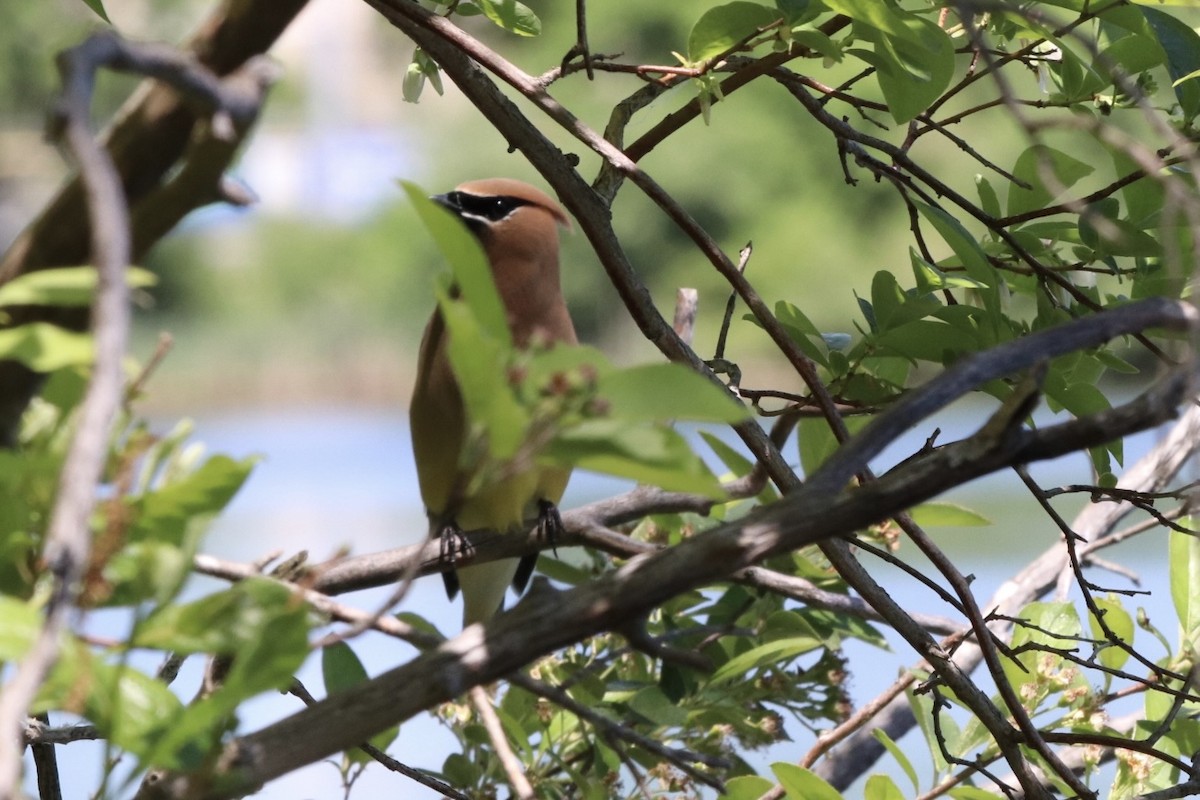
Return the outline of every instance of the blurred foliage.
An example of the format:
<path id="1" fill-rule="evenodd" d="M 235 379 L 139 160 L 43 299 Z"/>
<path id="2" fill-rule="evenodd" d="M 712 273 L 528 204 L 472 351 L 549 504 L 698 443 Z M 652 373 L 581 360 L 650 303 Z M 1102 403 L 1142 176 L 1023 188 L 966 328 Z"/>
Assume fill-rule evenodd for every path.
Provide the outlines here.
<path id="1" fill-rule="evenodd" d="M 58 77 L 53 55 L 76 44 L 91 31 L 103 25 L 103 21 L 80 0 L 38 0 L 9 4 L 4 10 L 0 34 L 0 119 L 4 120 L 3 127 L 23 126 L 41 130 L 44 116 L 58 87 Z M 124 0 L 110 4 L 112 22 L 126 35 L 164 41 L 180 39 L 212 5 L 198 0 Z M 129 93 L 137 78 L 109 73 L 100 76 L 94 109 L 97 119 L 105 120 Z"/>
<path id="2" fill-rule="evenodd" d="M 129 640 L 98 643 L 82 632 L 68 632 L 52 672 L 42 684 L 33 711 L 56 710 L 86 718 L 112 746 L 132 755 L 142 767 L 152 763 L 193 770 L 214 757 L 225 735 L 236 722 L 236 710 L 247 698 L 287 685 L 308 654 L 309 611 L 286 588 L 269 581 L 252 579 L 185 604 L 181 598 L 208 521 L 225 507 L 248 477 L 256 461 L 205 455 L 204 448 L 190 441 L 190 423 L 183 421 L 167 434 L 156 434 L 133 409 L 133 390 L 109 441 L 102 496 L 91 517 L 92 548 L 79 591 L 80 606 L 89 611 L 103 609 L 124 619 Z M 47 565 L 41 560 L 66 453 L 74 435 L 92 353 L 89 338 L 38 323 L 43 334 L 36 349 L 23 348 L 24 335 L 0 340 L 0 358 L 15 358 L 48 373 L 47 384 L 26 413 L 17 448 L 0 451 L 0 659 L 20 660 L 37 638 L 52 585 Z M 191 704 L 183 704 L 164 680 L 130 666 L 129 659 L 136 648 L 185 655 L 202 653 L 226 658 L 221 685 Z M 37 272 L 4 284 L 0 306 L 10 303 L 88 303 L 95 271 L 79 267 Z M 27 324 L 3 331 L 21 335 L 36 326 Z"/>
<path id="3" fill-rule="evenodd" d="M 167 362 L 161 394 L 170 396 L 173 383 L 206 373 L 212 360 L 271 358 L 296 370 L 325 374 L 391 347 L 401 355 L 385 368 L 403 373 L 412 367 L 402 354 L 412 350 L 434 301 L 430 287 L 434 252 L 412 235 L 414 219 L 396 190 L 395 200 L 353 222 L 321 217 L 302 209 L 293 217 L 260 213 L 207 215 L 158 246 L 145 261 L 161 278 L 153 300 L 138 318 L 142 353 L 160 329 L 175 332 L 177 355 Z M 757 251 L 749 270 L 766 294 L 797 302 L 817 298 L 818 322 L 826 330 L 846 330 L 855 306 L 851 289 L 862 287 L 873 271 L 904 252 L 904 227 L 882 223 L 903 213 L 893 193 L 875 184 L 845 187 L 832 145 L 793 103 L 782 102 L 776 87 L 750 86 L 738 93 L 736 106 L 716 110 L 709 126 L 692 125 L 675 137 L 681 150 L 702 147 L 721 168 L 719 178 L 666 151 L 650 153 L 644 164 L 730 252 L 753 240 Z M 459 103 L 429 93 L 423 100 L 420 125 L 413 125 L 410 106 L 393 107 L 386 124 L 401 132 L 421 172 L 405 176 L 440 192 L 470 178 L 504 175 L 540 182 L 528 166 L 507 152 L 507 143 Z M 711 348 L 728 289 L 721 278 L 696 255 L 689 240 L 644 198 L 626 193 L 613 209 L 625 248 L 669 317 L 677 286 L 695 286 L 701 293 L 697 349 Z M 22 4 L 14 20 L 27 53 L 19 68 L 7 72 L 0 97 L 28 127 L 38 127 L 53 90 L 54 72 L 49 54 L 76 41 L 98 19 L 77 0 L 53 0 L 78 27 L 44 24 L 52 14 L 40 4 Z M 582 235 L 567 233 L 564 237 L 564 285 L 580 335 L 623 361 L 644 359 L 650 352 L 623 316 L 611 313 L 620 303 Z M 671 51 L 685 49 L 695 9 L 671 4 L 628 3 L 619 13 L 593 14 L 590 31 L 593 49 L 651 63 L 674 63 Z M 543 36 L 515 39 L 480 17 L 464 19 L 464 25 L 525 69 L 538 72 L 558 63 L 573 41 L 573 10 L 563 3 L 532 3 L 544 24 Z M 313 120 L 338 125 L 317 103 L 328 100 L 328 86 L 316 93 L 302 64 L 289 62 L 257 136 L 261 148 Z M 154 39 L 173 39 L 210 5 L 202 0 L 146 3 L 110 3 L 107 10 L 121 31 Z M 587 122 L 603 129 L 610 107 L 642 83 L 631 76 L 594 84 L 576 74 L 553 88 Z M 366 44 L 383 72 L 402 75 L 412 51 L 395 47 L 394 31 L 377 19 Z M 769 342 L 739 323 L 731 339 L 749 361 L 768 355 Z M 129 88 L 128 78 L 105 78 L 98 118 Z M 551 138 L 583 159 L 585 173 L 599 162 L 559 131 Z M 776 143 L 807 138 L 823 143 L 818 147 L 784 151 Z M 856 236 L 854 228 L 870 218 L 882 233 Z M 676 93 L 654 105 L 676 105 L 683 99 Z M 222 388 L 227 397 L 242 390 L 235 382 Z M 245 158 L 258 158 L 253 143 Z M 644 123 L 635 119 L 631 138 Z"/>

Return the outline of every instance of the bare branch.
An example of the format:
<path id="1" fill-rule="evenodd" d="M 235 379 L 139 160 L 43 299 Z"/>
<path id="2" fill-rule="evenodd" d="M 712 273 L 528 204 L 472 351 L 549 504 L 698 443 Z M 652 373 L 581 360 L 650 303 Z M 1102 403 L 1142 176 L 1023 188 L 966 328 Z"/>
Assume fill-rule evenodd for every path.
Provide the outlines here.
<path id="1" fill-rule="evenodd" d="M 884 749 L 872 736 L 873 727 L 882 727 L 894 740 L 902 736 L 916 724 L 906 698 L 891 703 L 872 726 L 856 734 L 816 765 L 816 772 L 836 787 L 844 789 L 869 770 Z M 1200 445 L 1200 406 L 1192 404 L 1167 435 L 1153 450 L 1126 471 L 1117 485 L 1131 491 L 1153 491 L 1166 485 L 1192 457 Z M 993 610 L 991 617 L 1016 614 L 1021 607 L 1053 590 L 1062 577 L 1069 574 L 1069 559 L 1065 543 L 1059 543 L 1045 552 L 1003 585 L 984 606 Z M 1115 528 L 1134 507 L 1128 503 L 1101 502 L 1087 505 L 1071 523 L 1071 529 L 1090 541 L 1079 551 L 1082 557 L 1125 537 Z M 980 662 L 980 650 L 968 643 L 955 654 L 955 660 L 966 672 L 971 670 Z M 989 627 L 995 635 L 1002 635 L 1008 626 L 993 623 Z"/>
<path id="2" fill-rule="evenodd" d="M 241 794 L 278 775 L 342 749 L 474 685 L 501 678 L 535 658 L 599 632 L 623 626 L 683 590 L 709 584 L 768 557 L 866 526 L 943 491 L 1006 465 L 1051 457 L 1145 428 L 1171 417 L 1191 387 L 1190 374 L 1177 373 L 1138 399 L 1095 416 L 1031 430 L 1013 430 L 1008 437 L 963 440 L 911 458 L 871 484 L 850 491 L 830 490 L 827 472 L 853 474 L 858 465 L 843 463 L 821 469 L 808 483 L 779 502 L 732 523 L 701 533 L 663 552 L 638 557 L 593 582 L 567 592 L 539 592 L 494 618 L 487 626 L 469 625 L 459 636 L 368 683 L 339 694 L 337 704 L 322 703 L 231 744 L 222 762 L 238 765 L 237 776 L 217 797 Z M 1152 299 L 1110 312 L 1060 326 L 1054 341 L 1080 342 L 1094 336 L 1115 336 L 1130 325 L 1192 328 L 1195 313 L 1187 305 Z M 953 385 L 960 392 L 989 378 L 995 368 L 1020 369 L 1036 361 L 1053 343 L 1031 336 L 963 362 L 913 394 L 940 397 Z M 947 653 L 918 629 L 900 631 L 980 717 L 995 714 L 959 670 Z M 881 431 L 897 437 L 905 428 L 886 419 L 926 405 L 918 399 L 889 411 L 861 436 L 875 440 L 872 445 L 842 448 L 865 460 L 880 441 Z M 182 796 L 191 780 L 179 774 L 157 784 L 163 793 L 145 796 Z M 1026 790 L 1038 785 L 1034 775 L 1019 775 Z M 326 734 L 318 739 L 299 735 L 315 726 Z M 1010 755 L 1009 764 L 1016 770 L 1028 762 Z M 987 719 L 990 730 L 1002 732 L 1004 723 Z M 1017 745 L 1015 732 L 1000 747 Z"/>
<path id="3" fill-rule="evenodd" d="M 88 386 L 78 417 L 77 428 L 63 465 L 57 496 L 51 513 L 43 555 L 52 583 L 43 626 L 35 643 L 0 696 L 0 797 L 11 797 L 19 785 L 24 721 L 30 703 L 58 656 L 89 557 L 91 538 L 89 521 L 106 455 L 111 423 L 121 404 L 123 383 L 121 361 L 125 354 L 130 318 L 128 288 L 123 275 L 130 256 L 128 213 L 118 176 L 112 161 L 92 136 L 89 120 L 95 74 L 114 54 L 89 42 L 59 55 L 64 94 L 56 111 L 60 123 L 56 125 L 77 165 L 87 193 L 92 235 L 92 260 L 99 274 L 98 287 L 92 310 L 96 354 Z"/>
<path id="4" fill-rule="evenodd" d="M 535 797 L 533 789 L 524 773 L 520 760 L 516 757 L 509 745 L 505 731 L 486 691 L 482 686 L 474 686 L 469 693 L 470 699 L 482 722 L 495 751 L 501 762 L 515 797 L 525 800 L 531 800 Z"/>

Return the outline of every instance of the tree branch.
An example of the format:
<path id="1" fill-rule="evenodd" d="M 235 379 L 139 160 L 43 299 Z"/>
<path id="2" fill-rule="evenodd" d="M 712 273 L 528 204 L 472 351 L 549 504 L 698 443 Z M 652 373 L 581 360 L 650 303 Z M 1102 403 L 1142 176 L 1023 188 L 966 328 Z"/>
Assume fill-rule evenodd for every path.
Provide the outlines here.
<path id="1" fill-rule="evenodd" d="M 885 750 L 871 732 L 878 726 L 896 740 L 917 724 L 906 697 L 889 704 L 873 726 L 857 732 L 840 747 L 816 765 L 816 772 L 837 788 L 843 790 L 868 771 Z M 1137 491 L 1152 490 L 1166 485 L 1192 457 L 1200 445 L 1200 406 L 1192 404 L 1164 439 L 1149 453 L 1126 471 L 1118 483 L 1119 488 Z M 1067 575 L 1068 556 L 1065 543 L 1060 542 L 1045 552 L 1003 585 L 984 606 L 993 610 L 991 617 L 1016 615 L 1023 606 L 1053 590 L 1063 576 Z M 1086 505 L 1071 523 L 1071 528 L 1089 541 L 1080 551 L 1081 559 L 1119 538 L 1115 527 L 1134 509 L 1130 502 L 1103 502 Z M 970 671 L 980 662 L 981 654 L 975 644 L 967 643 L 955 653 L 955 660 L 963 670 Z M 995 636 L 1003 636 L 1010 626 L 994 622 L 988 626 Z"/>
<path id="2" fill-rule="evenodd" d="M 78 414 L 77 427 L 62 468 L 58 491 L 50 516 L 42 557 L 51 579 L 51 594 L 45 609 L 45 619 L 35 643 L 0 696 L 0 797 L 13 797 L 19 790 L 25 719 L 34 696 L 57 659 L 88 560 L 91 542 L 90 518 L 107 452 L 110 427 L 123 398 L 122 360 L 125 353 L 130 320 L 128 289 L 123 273 L 130 256 L 128 212 L 113 163 L 94 138 L 88 121 L 96 72 L 115 57 L 115 52 L 96 39 L 60 54 L 58 61 L 63 86 L 61 99 L 55 109 L 54 134 L 62 136 L 79 169 L 87 197 L 91 234 L 91 259 L 98 271 L 98 287 L 93 306 L 95 357 L 88 386 Z"/>
<path id="3" fill-rule="evenodd" d="M 375 679 L 230 744 L 225 754 L 214 797 L 233 797 L 299 766 L 337 752 L 474 685 L 501 678 L 535 658 L 605 630 L 617 629 L 685 590 L 707 585 L 767 558 L 864 527 L 965 482 L 1009 465 L 1053 457 L 1155 425 L 1172 417 L 1192 388 L 1192 372 L 1179 370 L 1136 400 L 1093 416 L 1033 430 L 1014 429 L 1005 437 L 971 438 L 914 456 L 869 485 L 843 492 L 841 480 L 832 492 L 830 475 L 853 474 L 871 455 L 908 428 L 886 420 L 926 406 L 920 395 L 942 398 L 950 385 L 964 393 L 1003 367 L 1019 371 L 1042 359 L 1054 341 L 1089 341 L 1098 335 L 1119 335 L 1136 320 L 1144 327 L 1195 328 L 1195 312 L 1187 304 L 1152 299 L 1110 312 L 1116 319 L 1109 322 L 1097 314 L 971 357 L 913 393 L 918 399 L 892 409 L 859 436 L 873 443 L 856 447 L 858 439 L 841 451 L 857 454 L 858 464 L 828 462 L 807 484 L 785 498 L 738 521 L 701 533 L 663 552 L 638 557 L 589 584 L 564 592 L 536 593 L 484 626 L 471 625 L 456 638 Z M 954 681 L 957 668 L 932 640 L 924 647 L 921 635 L 905 634 L 962 698 L 972 696 Z M 181 797 L 194 779 L 176 774 L 157 784 L 159 792 L 145 797 Z M 323 737 L 301 735 L 316 728 Z M 971 707 L 979 715 L 988 710 Z"/>

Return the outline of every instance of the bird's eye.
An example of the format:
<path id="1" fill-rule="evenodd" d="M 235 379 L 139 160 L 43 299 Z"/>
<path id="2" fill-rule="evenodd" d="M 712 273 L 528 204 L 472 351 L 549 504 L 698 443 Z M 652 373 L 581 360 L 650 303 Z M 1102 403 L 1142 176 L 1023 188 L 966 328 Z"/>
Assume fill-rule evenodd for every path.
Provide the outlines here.
<path id="1" fill-rule="evenodd" d="M 454 198 L 466 214 L 492 222 L 497 222 L 509 216 L 515 209 L 529 203 L 521 199 L 508 196 L 481 196 L 460 193 Z"/>

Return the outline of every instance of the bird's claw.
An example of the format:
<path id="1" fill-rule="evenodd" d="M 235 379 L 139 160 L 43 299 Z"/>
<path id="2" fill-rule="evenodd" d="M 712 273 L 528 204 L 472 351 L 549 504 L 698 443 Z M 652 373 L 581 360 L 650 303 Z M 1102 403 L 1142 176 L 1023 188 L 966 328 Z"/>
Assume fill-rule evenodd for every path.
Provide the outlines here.
<path id="1" fill-rule="evenodd" d="M 439 539 L 439 557 L 441 562 L 450 566 L 442 572 L 443 583 L 448 597 L 452 600 L 460 590 L 460 584 L 454 568 L 460 557 L 468 555 L 472 550 L 472 546 L 455 520 L 447 520 L 438 525 L 436 534 Z"/>
<path id="2" fill-rule="evenodd" d="M 539 513 L 536 529 L 539 537 L 550 544 L 552 551 L 557 559 L 556 544 L 559 538 L 565 534 L 565 527 L 557 506 L 549 500 L 542 499 L 538 501 Z"/>

